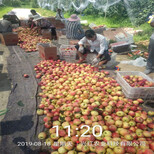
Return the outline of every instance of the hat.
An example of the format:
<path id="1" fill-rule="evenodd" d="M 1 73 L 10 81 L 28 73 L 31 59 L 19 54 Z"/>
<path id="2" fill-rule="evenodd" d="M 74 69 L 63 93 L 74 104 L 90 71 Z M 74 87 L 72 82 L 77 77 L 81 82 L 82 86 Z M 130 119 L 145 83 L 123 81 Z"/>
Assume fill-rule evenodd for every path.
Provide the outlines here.
<path id="1" fill-rule="evenodd" d="M 37 14 L 38 15 L 34 15 L 33 18 L 34 18 L 33 21 L 36 21 L 42 19 L 44 17 L 41 17 L 41 16 Z"/>
<path id="2" fill-rule="evenodd" d="M 79 21 L 81 19 L 75 14 L 73 14 L 70 16 L 71 17 L 67 19 L 70 21 Z"/>
<path id="3" fill-rule="evenodd" d="M 150 14 L 152 15 L 149 15 L 148 19 L 148 23 L 149 23 L 153 22 L 154 18 L 154 14 Z"/>
<path id="4" fill-rule="evenodd" d="M 13 11 L 11 11 L 7 14 L 10 15 L 15 15 L 15 12 Z"/>

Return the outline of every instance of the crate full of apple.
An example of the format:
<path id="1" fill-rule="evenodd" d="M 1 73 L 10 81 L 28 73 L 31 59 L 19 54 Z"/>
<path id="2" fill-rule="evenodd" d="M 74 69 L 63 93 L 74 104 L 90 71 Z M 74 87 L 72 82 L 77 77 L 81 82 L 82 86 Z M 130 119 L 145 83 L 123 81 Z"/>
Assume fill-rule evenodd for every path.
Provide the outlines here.
<path id="1" fill-rule="evenodd" d="M 133 99 L 137 98 L 152 99 L 154 96 L 154 81 L 149 77 L 143 73 L 142 72 L 134 71 L 126 72 L 128 71 L 119 71 L 121 72 L 117 72 L 117 76 L 116 78 L 118 82 L 122 87 L 122 89 L 126 97 Z"/>
<path id="2" fill-rule="evenodd" d="M 93 23 L 92 23 L 88 25 L 90 26 L 89 27 L 97 33 L 101 34 L 103 31 L 103 30 L 107 29 L 105 27 L 105 25 L 100 25 L 98 26 Z"/>
<path id="3" fill-rule="evenodd" d="M 100 26 L 95 26 L 91 28 L 97 33 L 102 34 L 102 33 L 105 29 L 105 26 L 103 25 L 98 25 Z"/>
<path id="4" fill-rule="evenodd" d="M 76 59 L 76 49 L 74 45 L 61 45 L 59 49 L 60 59 L 62 60 L 66 60 L 64 61 L 70 62 Z"/>

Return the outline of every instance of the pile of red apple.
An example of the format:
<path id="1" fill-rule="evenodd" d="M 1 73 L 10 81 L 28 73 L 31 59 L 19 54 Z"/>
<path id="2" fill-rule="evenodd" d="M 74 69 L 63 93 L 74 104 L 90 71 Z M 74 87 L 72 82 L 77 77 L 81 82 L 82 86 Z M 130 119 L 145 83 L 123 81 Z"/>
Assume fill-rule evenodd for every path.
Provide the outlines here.
<path id="1" fill-rule="evenodd" d="M 135 75 L 125 75 L 127 76 L 123 76 L 123 77 L 131 87 L 153 87 L 154 85 L 154 83 L 149 81 L 148 80 L 143 78 L 143 77 Z"/>
<path id="2" fill-rule="evenodd" d="M 148 58 L 148 54 L 149 56 L 148 52 L 143 52 L 145 51 L 136 50 L 138 51 L 135 51 L 128 53 L 128 56 L 133 59 L 135 59 L 139 57 Z"/>
<path id="3" fill-rule="evenodd" d="M 19 27 L 19 28 L 14 31 L 18 32 L 18 39 L 19 37 L 18 45 L 22 48 L 27 52 L 36 51 L 37 49 L 37 43 L 47 43 L 51 41 L 48 39 L 43 39 L 42 36 L 38 36 L 38 33 L 36 31 L 32 33 L 31 32 L 30 28 Z"/>
<path id="4" fill-rule="evenodd" d="M 154 130 L 153 132 L 154 126 L 153 119 L 148 117 L 148 115 L 139 105 L 144 101 L 141 99 L 133 100 L 125 98 L 123 94 L 120 86 L 114 78 L 108 76 L 109 73 L 105 71 L 98 72 L 96 68 L 90 65 L 82 64 L 68 63 L 64 61 L 60 61 L 44 60 L 35 66 L 36 78 L 41 79 L 39 83 L 41 91 L 39 95 L 42 99 L 37 112 L 38 115 L 44 115 L 44 126 L 48 129 L 44 132 L 41 132 L 38 136 L 39 139 L 44 141 L 47 144 L 55 151 L 50 154 L 87 154 L 85 153 L 94 154 L 100 154 L 104 153 L 117 154 L 123 154 L 127 153 L 132 154 L 152 154 L 154 149 Z M 100 127 L 96 127 L 95 132 L 91 129 L 97 125 L 101 126 L 102 130 L 101 136 L 94 136 L 94 132 L 97 135 L 101 132 Z M 59 127 L 58 132 L 58 137 L 56 134 L 56 127 Z M 108 144 L 114 142 L 119 143 L 119 145 Z M 70 126 L 70 137 L 68 137 L 69 128 Z M 90 126 L 90 130 L 86 127 L 84 125 Z M 65 143 L 65 145 L 60 145 L 60 143 Z M 82 135 L 88 135 L 88 138 Z M 132 144 L 128 145 L 127 146 L 128 142 Z"/>

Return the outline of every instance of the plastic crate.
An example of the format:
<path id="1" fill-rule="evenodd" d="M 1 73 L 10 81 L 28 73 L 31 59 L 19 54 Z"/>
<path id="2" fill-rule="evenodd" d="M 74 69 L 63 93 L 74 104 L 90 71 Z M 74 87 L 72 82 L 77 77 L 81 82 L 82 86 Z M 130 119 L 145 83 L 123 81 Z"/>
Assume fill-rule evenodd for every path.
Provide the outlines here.
<path id="1" fill-rule="evenodd" d="M 120 42 L 125 41 L 129 43 L 130 44 L 134 43 L 133 36 L 133 35 L 126 32 L 126 36 L 125 37 L 124 33 L 120 33 L 115 36 L 117 42 Z"/>
<path id="2" fill-rule="evenodd" d="M 95 31 L 95 33 L 102 34 L 105 29 L 104 27 L 100 27 L 102 28 L 93 29 L 91 29 Z"/>
<path id="3" fill-rule="evenodd" d="M 98 26 L 93 23 L 90 23 L 89 26 L 91 29 L 96 26 Z"/>
<path id="4" fill-rule="evenodd" d="M 101 27 L 100 28 L 96 28 L 96 29 L 93 28 L 91 29 L 95 31 L 95 33 L 102 34 L 105 29 L 106 31 L 106 28 L 105 27 Z"/>
<path id="5" fill-rule="evenodd" d="M 151 78 L 144 74 L 144 73 L 136 71 L 129 71 L 131 72 L 125 71 L 121 71 L 117 72 L 117 74 L 116 79 L 118 83 L 122 86 L 122 90 L 126 97 L 128 98 L 135 99 L 139 98 L 148 99 L 153 99 L 154 97 L 154 87 L 131 87 L 126 81 L 123 77 L 123 76 L 128 75 L 135 75 L 140 76 L 147 80 L 151 82 L 154 82 Z"/>
<path id="6" fill-rule="evenodd" d="M 76 60 L 76 50 L 75 45 L 61 45 L 59 49 L 59 53 L 61 61 L 62 60 L 64 60 L 68 62 L 72 62 Z"/>
<path id="7" fill-rule="evenodd" d="M 124 42 L 118 42 L 110 44 L 111 48 L 111 50 L 112 48 L 114 52 L 119 53 L 125 52 L 128 51 L 126 52 L 130 51 L 130 44 L 128 42 L 122 41 Z"/>
<path id="8" fill-rule="evenodd" d="M 96 32 L 94 33 L 102 34 L 104 30 L 105 30 L 107 29 L 103 26 L 99 28 L 94 29 L 96 28 L 94 27 L 99 27 L 93 23 L 92 23 L 88 25 L 90 26 L 89 27 L 93 30 Z"/>

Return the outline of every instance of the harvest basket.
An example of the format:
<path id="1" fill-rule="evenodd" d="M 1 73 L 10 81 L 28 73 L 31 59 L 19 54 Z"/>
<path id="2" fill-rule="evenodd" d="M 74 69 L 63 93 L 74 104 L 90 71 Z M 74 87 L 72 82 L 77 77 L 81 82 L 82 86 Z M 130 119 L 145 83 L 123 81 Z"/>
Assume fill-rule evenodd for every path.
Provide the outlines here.
<path id="1" fill-rule="evenodd" d="M 136 71 L 121 71 L 117 72 L 117 74 L 116 79 L 118 83 L 122 86 L 122 90 L 126 97 L 128 98 L 135 99 L 140 98 L 147 99 L 151 100 L 149 99 L 154 99 L 154 87 L 132 87 L 128 84 L 130 83 L 127 83 L 123 77 L 123 76 L 128 75 L 135 75 L 140 76 L 147 80 L 151 82 L 154 82 L 151 78 L 144 74 L 144 73 Z"/>
<path id="2" fill-rule="evenodd" d="M 95 33 L 102 34 L 105 29 L 106 29 L 105 26 L 98 27 L 98 26 L 92 23 L 88 26 L 91 28 L 91 29 L 95 31 Z M 94 28 L 97 27 L 99 28 Z"/>
<path id="3" fill-rule="evenodd" d="M 76 50 L 75 45 L 61 45 L 59 49 L 60 59 L 63 60 L 67 61 L 68 62 L 72 62 L 76 60 Z"/>

